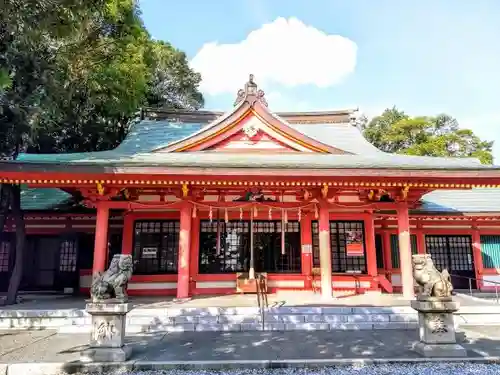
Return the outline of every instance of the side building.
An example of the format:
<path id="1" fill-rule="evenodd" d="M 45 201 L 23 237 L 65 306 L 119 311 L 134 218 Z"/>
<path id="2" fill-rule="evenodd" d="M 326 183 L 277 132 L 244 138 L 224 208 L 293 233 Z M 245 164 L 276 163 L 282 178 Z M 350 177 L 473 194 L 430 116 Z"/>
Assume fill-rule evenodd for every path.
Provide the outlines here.
<path id="1" fill-rule="evenodd" d="M 371 291 L 412 293 L 411 253 L 430 253 L 439 269 L 448 268 L 456 289 L 495 290 L 500 281 L 500 166 L 485 166 L 475 159 L 438 158 L 387 154 L 370 144 L 352 122 L 354 111 L 298 112 L 274 113 L 269 109 L 263 93 L 251 79 L 238 94 L 233 110 L 226 113 L 207 111 L 192 112 L 144 110 L 141 121 L 134 125 L 123 142 L 114 150 L 89 153 L 45 154 L 23 154 L 15 161 L 0 161 L 0 179 L 4 182 L 21 184 L 27 232 L 25 266 L 22 289 L 88 293 L 92 272 L 104 270 L 114 253 L 132 254 L 136 263 L 129 289 L 130 295 L 174 295 L 180 298 L 191 296 L 236 293 L 239 278 L 253 280 L 258 274 L 265 278 L 270 292 L 281 289 L 314 290 L 327 296 L 336 291 L 359 293 Z M 13 218 L 8 217 L 0 248 L 0 288 L 5 290 L 13 267 L 15 242 Z"/>

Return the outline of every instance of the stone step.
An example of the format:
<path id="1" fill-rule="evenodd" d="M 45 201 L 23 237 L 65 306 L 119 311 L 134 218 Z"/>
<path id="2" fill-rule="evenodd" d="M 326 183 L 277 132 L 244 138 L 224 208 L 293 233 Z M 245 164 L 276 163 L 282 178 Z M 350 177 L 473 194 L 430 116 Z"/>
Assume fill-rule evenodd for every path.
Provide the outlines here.
<path id="1" fill-rule="evenodd" d="M 317 331 L 340 330 L 351 330 L 355 331 L 364 330 L 417 329 L 417 323 L 381 323 L 339 324 L 317 323 L 291 323 L 287 324 L 281 323 L 270 323 L 262 325 L 261 323 L 225 324 L 191 324 L 168 325 L 153 325 L 145 326 L 128 324 L 126 329 L 128 333 L 174 332 L 235 332 L 258 331 Z M 65 325 L 57 328 L 60 333 L 85 333 L 90 332 L 90 325 Z"/>
<path id="2" fill-rule="evenodd" d="M 302 330 L 306 331 L 317 330 L 367 330 L 410 329 L 416 328 L 418 317 L 416 311 L 407 306 L 393 307 L 283 307 L 267 308 L 261 316 L 259 309 L 251 307 L 221 308 L 135 308 L 127 316 L 127 331 L 131 333 L 144 332 L 225 331 L 249 331 L 262 330 L 277 331 Z M 0 329 L 57 329 L 62 332 L 90 332 L 91 317 L 83 309 L 68 309 L 66 310 L 0 310 Z M 464 306 L 455 315 L 455 325 L 500 324 L 500 306 L 481 305 L 483 306 Z"/>

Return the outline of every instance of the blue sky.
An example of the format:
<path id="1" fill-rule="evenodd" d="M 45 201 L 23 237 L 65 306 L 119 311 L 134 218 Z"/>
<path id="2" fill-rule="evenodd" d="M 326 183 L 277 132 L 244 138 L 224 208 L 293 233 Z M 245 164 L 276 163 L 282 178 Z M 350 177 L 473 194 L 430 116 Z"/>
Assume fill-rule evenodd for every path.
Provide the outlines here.
<path id="1" fill-rule="evenodd" d="M 405 0 L 219 0 L 215 1 L 197 0 L 174 1 L 170 0 L 140 0 L 144 21 L 153 38 L 166 40 L 185 51 L 205 80 L 203 88 L 207 109 L 230 109 L 237 89 L 244 84 L 247 75 L 254 72 L 256 81 L 265 92 L 272 110 L 309 110 L 358 108 L 370 116 L 394 105 L 413 115 L 431 115 L 445 112 L 457 118 L 462 126 L 470 128 L 483 138 L 497 141 L 494 150 L 496 162 L 500 164 L 500 0 Z"/>

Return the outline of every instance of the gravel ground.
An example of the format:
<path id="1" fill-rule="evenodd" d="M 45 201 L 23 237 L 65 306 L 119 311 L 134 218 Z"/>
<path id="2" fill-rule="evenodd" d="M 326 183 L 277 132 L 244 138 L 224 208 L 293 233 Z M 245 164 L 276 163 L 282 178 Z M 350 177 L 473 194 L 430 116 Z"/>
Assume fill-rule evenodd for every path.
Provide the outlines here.
<path id="1" fill-rule="evenodd" d="M 142 371 L 123 373 L 118 374 L 125 375 L 387 375 L 449 375 L 453 374 L 468 375 L 476 374 L 481 375 L 496 375 L 500 374 L 500 365 L 496 364 L 442 364 L 394 365 L 370 365 L 366 366 L 362 365 L 334 367 L 335 368 L 318 368 L 314 369 L 300 368 L 276 369 L 242 370 L 229 370 L 225 371 L 209 370 L 184 371 L 180 370 L 156 371 Z"/>

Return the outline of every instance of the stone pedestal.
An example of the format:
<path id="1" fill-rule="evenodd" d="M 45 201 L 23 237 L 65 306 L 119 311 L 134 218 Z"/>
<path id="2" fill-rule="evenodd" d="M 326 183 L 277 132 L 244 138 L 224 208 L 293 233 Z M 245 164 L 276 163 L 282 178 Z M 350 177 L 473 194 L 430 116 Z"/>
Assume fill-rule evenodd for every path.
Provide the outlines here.
<path id="1" fill-rule="evenodd" d="M 131 309 L 131 304 L 109 301 L 103 301 L 105 302 L 87 303 L 86 310 L 92 317 L 92 325 L 89 348 L 82 353 L 81 360 L 85 362 L 120 362 L 125 361 L 131 356 L 131 348 L 124 345 L 126 321 L 126 315 Z"/>
<path id="2" fill-rule="evenodd" d="M 459 309 L 459 303 L 449 298 L 428 297 L 424 298 L 421 297 L 416 300 L 411 302 L 411 307 L 418 311 L 419 323 L 419 335 L 420 341 L 414 344 L 413 349 L 420 354 L 426 357 L 465 357 L 467 354 L 465 348 L 457 344 L 453 313 Z"/>

